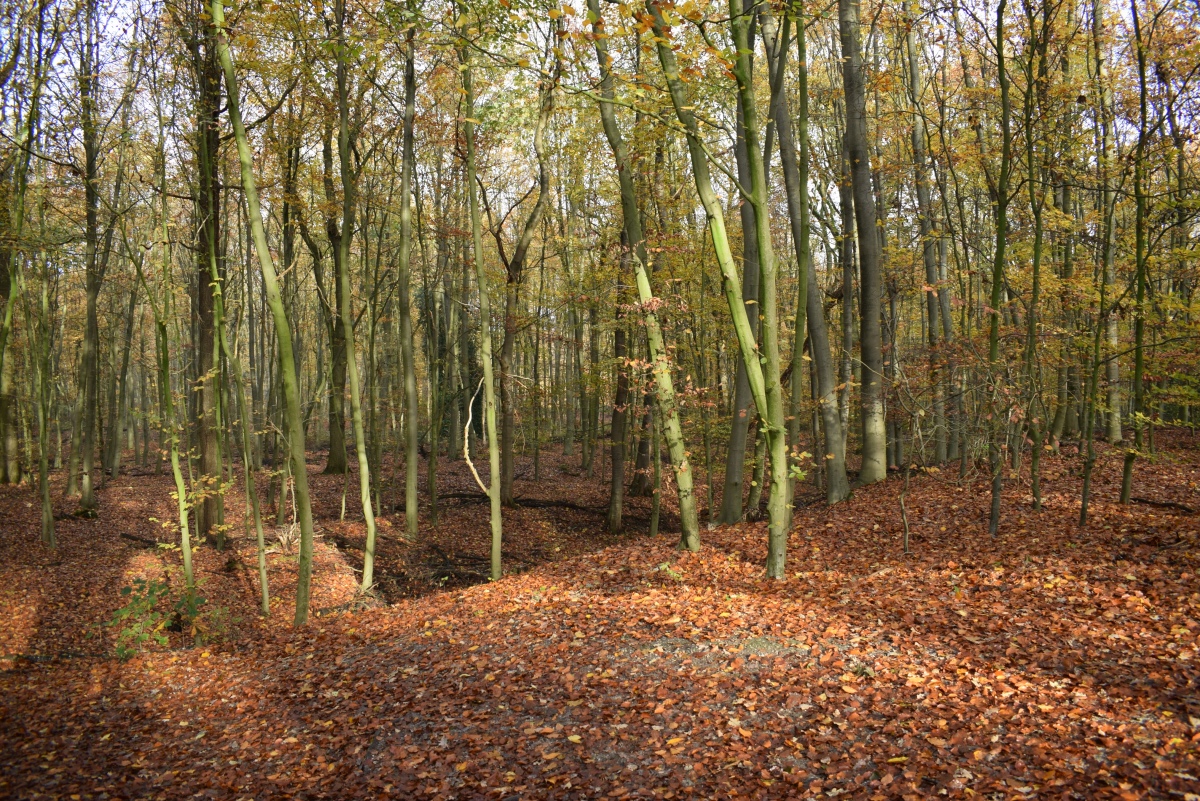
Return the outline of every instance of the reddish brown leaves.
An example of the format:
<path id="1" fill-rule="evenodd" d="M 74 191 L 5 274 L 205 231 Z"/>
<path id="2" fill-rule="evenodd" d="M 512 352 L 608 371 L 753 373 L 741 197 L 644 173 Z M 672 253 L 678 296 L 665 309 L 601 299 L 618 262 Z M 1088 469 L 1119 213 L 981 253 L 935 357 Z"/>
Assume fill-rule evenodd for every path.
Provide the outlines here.
<path id="1" fill-rule="evenodd" d="M 764 579 L 765 527 L 752 524 L 709 531 L 699 555 L 677 552 L 672 537 L 636 538 L 588 554 L 595 517 L 572 507 L 543 507 L 512 514 L 506 545 L 533 569 L 505 580 L 402 601 L 394 606 L 321 617 L 303 631 L 255 623 L 253 574 L 225 571 L 216 552 L 201 550 L 208 597 L 243 616 L 230 641 L 197 649 L 151 652 L 125 663 L 106 658 L 18 661 L 0 678 L 3 796 L 178 797 L 625 798 L 848 796 L 865 798 L 994 797 L 1142 798 L 1198 793 L 1198 518 L 1174 508 L 1115 504 L 1116 459 L 1104 463 L 1090 530 L 1076 529 L 1078 483 L 1065 460 L 1047 459 L 1046 510 L 1034 514 L 1013 483 L 1000 538 L 986 537 L 986 487 L 914 476 L 907 496 L 914 555 L 901 555 L 897 481 L 870 488 L 832 510 L 817 505 L 798 512 L 787 580 Z M 22 510 L 28 491 L 4 490 L 3 575 L 4 647 L 47 653 L 85 646 L 88 625 L 110 615 L 124 574 L 162 568 L 163 556 L 119 537 L 110 524 L 63 521 L 59 554 L 38 551 L 35 510 Z M 485 506 L 466 502 L 442 511 L 451 521 L 415 547 L 383 535 L 397 569 L 429 564 L 404 550 L 436 544 L 456 566 L 486 551 Z M 332 496 L 319 502 L 327 542 L 319 547 L 318 605 L 346 604 L 355 576 L 328 544 L 338 536 L 353 565 L 355 524 L 337 525 Z M 1138 463 L 1145 497 L 1198 507 L 1196 452 L 1182 449 L 1155 465 Z M 145 516 L 162 484 L 138 477 L 127 519 Z M 583 507 L 599 497 L 564 476 L 564 499 Z M 286 607 L 289 567 L 276 558 L 271 576 Z M 559 515 L 578 517 L 576 531 L 555 523 Z"/>

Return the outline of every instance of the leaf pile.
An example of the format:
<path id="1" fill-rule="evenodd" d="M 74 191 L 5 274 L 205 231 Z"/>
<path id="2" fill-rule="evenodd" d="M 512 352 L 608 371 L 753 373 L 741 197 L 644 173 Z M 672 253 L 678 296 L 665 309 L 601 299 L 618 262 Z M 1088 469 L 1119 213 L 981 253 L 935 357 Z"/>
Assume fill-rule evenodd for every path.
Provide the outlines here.
<path id="1" fill-rule="evenodd" d="M 838 507 L 809 506 L 797 512 L 786 581 L 764 579 L 765 526 L 749 524 L 707 531 L 699 555 L 676 552 L 672 537 L 628 537 L 599 551 L 590 521 L 575 538 L 547 523 L 569 507 L 541 508 L 513 522 L 510 544 L 531 567 L 505 580 L 410 598 L 390 606 L 322 617 L 300 632 L 284 626 L 287 592 L 269 624 L 247 619 L 225 643 L 152 652 L 124 662 L 98 657 L 11 660 L 0 678 L 0 796 L 27 798 L 355 798 L 710 798 L 717 797 L 994 798 L 1188 798 L 1200 793 L 1199 551 L 1200 465 L 1194 443 L 1181 437 L 1175 450 L 1137 468 L 1142 503 L 1118 505 L 1119 454 L 1107 452 L 1099 465 L 1091 527 L 1079 530 L 1076 460 L 1046 458 L 1045 510 L 1031 512 L 1025 485 L 1010 481 L 1001 536 L 986 536 L 987 490 L 982 479 L 960 485 L 943 475 L 913 476 L 906 499 L 914 554 L 902 555 L 898 479 L 866 489 Z M 7 654 L 72 649 L 87 623 L 110 616 L 122 578 L 149 557 L 104 524 L 64 521 L 57 555 L 37 550 L 35 509 L 21 511 L 31 494 L 9 490 L 1 500 L 11 522 L 0 535 L 1 641 Z M 464 502 L 429 538 L 445 553 L 486 553 L 486 506 Z M 329 544 L 337 524 L 327 521 L 315 586 L 330 607 L 353 593 L 354 575 Z M 216 598 L 241 595 L 240 609 L 253 610 L 254 582 L 222 569 L 212 549 L 200 552 Z M 398 543 L 397 521 L 383 539 L 396 554 L 418 546 Z M 579 501 L 578 486 L 564 477 L 562 500 Z M 286 566 L 272 564 L 272 582 L 285 584 Z M 123 480 L 107 489 L 105 504 L 118 497 Z"/>

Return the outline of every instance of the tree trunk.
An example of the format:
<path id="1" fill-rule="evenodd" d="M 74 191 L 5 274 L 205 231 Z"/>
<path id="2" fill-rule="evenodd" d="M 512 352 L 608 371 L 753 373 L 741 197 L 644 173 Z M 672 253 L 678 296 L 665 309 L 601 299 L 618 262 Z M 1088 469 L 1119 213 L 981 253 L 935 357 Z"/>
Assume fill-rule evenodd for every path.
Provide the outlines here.
<path id="1" fill-rule="evenodd" d="M 786 93 L 778 89 L 774 116 L 776 120 L 783 173 L 793 240 L 796 247 L 799 282 L 795 340 L 793 344 L 791 386 L 792 397 L 790 437 L 794 451 L 798 448 L 802 391 L 804 336 L 806 329 L 817 378 L 817 395 L 825 447 L 819 461 L 826 476 L 826 499 L 831 504 L 845 500 L 850 494 L 845 461 L 845 447 L 838 407 L 833 363 L 820 291 L 811 255 L 808 186 L 809 151 L 807 77 L 807 55 L 805 22 L 802 16 L 797 19 L 797 37 L 799 81 L 799 149 L 794 142 L 791 115 Z M 776 33 L 778 26 L 770 16 L 764 16 L 763 32 L 769 47 L 778 53 L 772 81 L 780 88 L 785 75 L 788 20 L 783 23 L 784 35 Z"/>
<path id="2" fill-rule="evenodd" d="M 617 372 L 616 386 L 611 418 L 610 441 L 611 462 L 610 497 L 606 521 L 609 533 L 620 533 L 623 529 L 623 514 L 626 424 L 629 402 L 629 383 L 628 379 L 626 334 L 622 316 L 618 312 L 613 348 L 615 368 Z M 624 303 L 622 288 L 618 283 L 617 304 Z"/>
<path id="3" fill-rule="evenodd" d="M 341 319 L 344 288 L 339 277 L 348 268 L 343 262 L 342 237 L 352 235 L 350 231 L 339 230 L 336 219 L 329 212 L 325 219 L 326 235 L 330 242 L 334 268 L 332 297 L 326 297 L 324 301 L 328 308 L 327 323 L 330 335 L 330 382 L 328 395 L 329 453 L 325 469 L 326 474 L 343 475 L 348 472 L 348 457 L 345 440 L 345 397 L 347 377 L 347 344 L 344 324 Z M 332 209 L 335 202 L 332 168 L 333 160 L 332 127 L 327 125 L 323 145 L 323 180 L 326 202 Z M 309 247 L 313 254 L 313 266 L 316 271 L 319 265 L 319 254 L 310 242 Z"/>
<path id="4" fill-rule="evenodd" d="M 349 274 L 350 246 L 355 228 L 358 177 L 352 162 L 357 134 L 351 123 L 349 106 L 348 45 L 344 27 L 346 12 L 344 0 L 337 0 L 334 9 L 338 54 L 335 71 L 337 97 L 339 170 L 342 184 L 342 223 L 337 245 L 340 254 L 336 261 L 338 285 L 340 289 L 339 309 L 345 342 L 347 373 L 350 389 L 352 423 L 359 474 L 360 500 L 366 527 L 363 573 L 360 591 L 366 593 L 372 589 L 376 531 L 371 492 L 369 453 L 363 420 L 361 387 L 356 354 L 352 292 Z M 405 273 L 407 254 L 401 242 L 401 273 Z M 406 185 L 402 176 L 402 200 L 406 207 L 409 201 Z M 303 430 L 299 436 L 303 442 Z M 402 205 L 402 220 L 405 213 Z"/>
<path id="5" fill-rule="evenodd" d="M 544 142 L 546 130 L 553 112 L 554 94 L 561 71 L 561 63 L 557 59 L 552 79 L 542 81 L 540 88 L 541 104 L 534 131 L 533 144 L 539 169 L 537 197 L 516 244 L 511 259 L 505 259 L 500 230 L 494 232 L 501 258 L 505 263 L 506 273 L 504 331 L 499 362 L 502 418 L 500 491 L 502 503 L 507 506 L 515 505 L 513 492 L 516 397 L 512 376 L 515 343 L 518 332 L 519 291 L 524 269 L 532 239 L 541 223 L 549 193 L 550 176 Z"/>
<path id="6" fill-rule="evenodd" d="M 491 553 L 491 580 L 498 581 L 502 576 L 502 528 L 500 486 L 500 458 L 496 419 L 496 401 L 493 376 L 489 289 L 487 280 L 482 242 L 482 223 L 476 183 L 477 176 L 475 147 L 474 92 L 471 63 L 469 52 L 465 47 L 460 50 L 461 71 L 464 92 L 463 135 L 465 141 L 467 182 L 471 221 L 473 251 L 479 295 L 480 311 L 480 346 L 483 371 L 485 422 L 488 444 L 490 473 L 487 491 L 490 504 Z"/>
<path id="7" fill-rule="evenodd" d="M 110 411 L 109 455 L 107 461 L 107 465 L 110 475 L 115 478 L 119 471 L 121 452 L 121 426 L 126 410 L 128 370 L 132 351 L 132 342 L 137 302 L 137 289 L 136 285 L 130 290 L 130 298 L 122 349 L 122 360 L 120 370 L 116 379 L 117 389 L 115 403 Z"/>
<path id="8" fill-rule="evenodd" d="M 1146 154 L 1149 126 L 1146 49 L 1143 40 L 1137 0 L 1129 0 L 1134 32 L 1139 92 L 1138 136 L 1134 154 L 1135 254 L 1134 359 L 1131 413 L 1134 435 L 1133 447 L 1125 451 L 1120 501 L 1124 504 L 1131 501 L 1133 466 L 1144 445 L 1144 433 L 1146 418 L 1144 414 L 1145 307 L 1147 287 L 1148 259 L 1147 234 L 1148 194 L 1146 186 Z M 1092 434 L 1090 430 L 1083 433 L 1091 439 Z"/>
<path id="9" fill-rule="evenodd" d="M 863 440 L 859 484 L 868 484 L 886 478 L 886 429 L 883 399 L 883 345 L 881 319 L 882 282 L 880 243 L 867 138 L 864 67 L 860 49 L 859 6 L 857 0 L 838 0 L 839 27 L 843 59 L 843 84 L 846 103 L 846 140 L 853 192 L 860 268 L 860 339 L 862 372 L 861 405 Z"/>
<path id="10" fill-rule="evenodd" d="M 1000 0 L 996 14 L 995 36 L 998 80 L 1001 92 L 1001 110 L 1002 146 L 1000 170 L 993 198 L 995 221 L 995 242 L 991 281 L 989 337 L 990 408 L 989 435 L 989 463 L 991 475 L 991 502 L 988 533 L 995 537 L 999 528 L 1003 475 L 1001 440 L 1009 409 L 1000 400 L 1001 369 L 999 345 L 999 333 L 1001 318 L 1001 305 L 1006 265 L 1007 215 L 1012 156 L 1010 84 L 1005 61 L 1004 18 L 1007 0 Z"/>
<path id="11" fill-rule="evenodd" d="M 733 525 L 743 519 L 744 472 L 749 429 L 751 418 L 756 412 L 751 409 L 752 399 L 744 361 L 739 355 L 734 380 L 734 398 L 727 452 L 720 522 Z M 758 236 L 753 203 L 743 201 L 739 206 L 743 238 L 742 293 L 749 322 L 757 345 L 759 339 L 761 311 L 760 296 L 761 272 Z M 742 186 L 749 186 L 749 155 L 744 135 L 744 109 L 739 95 L 737 115 L 739 123 L 735 146 L 738 180 Z"/>
<path id="12" fill-rule="evenodd" d="M 300 532 L 299 574 L 297 580 L 295 626 L 307 623 L 311 584 L 313 545 L 313 528 L 305 456 L 304 430 L 301 424 L 301 412 L 296 365 L 293 351 L 292 336 L 262 218 L 252 164 L 252 153 L 241 117 L 235 69 L 224 31 L 224 8 L 221 0 L 216 0 L 210 5 L 216 36 L 218 54 L 228 90 L 228 112 L 235 134 L 243 188 L 245 194 L 255 248 L 263 274 L 263 281 L 275 328 L 279 350 L 283 397 L 286 411 L 289 456 L 294 480 L 294 495 Z"/>
<path id="13" fill-rule="evenodd" d="M 216 348 L 214 292 L 218 291 L 211 276 L 212 265 L 216 264 L 218 277 L 224 275 L 220 246 L 219 218 L 221 206 L 217 155 L 220 145 L 218 118 L 221 105 L 220 74 L 212 28 L 201 20 L 199 32 L 189 42 L 197 85 L 195 140 L 198 182 L 194 224 L 197 247 L 195 267 L 194 346 L 197 386 L 194 395 L 194 433 L 199 461 L 198 485 L 203 493 L 196 509 L 196 532 L 198 537 L 215 540 L 219 534 L 224 500 L 218 490 L 221 478 L 221 462 L 218 411 L 220 383 L 217 377 L 219 358 Z"/>
<path id="14" fill-rule="evenodd" d="M 754 338 L 747 312 L 737 281 L 737 272 L 725 228 L 721 204 L 713 188 L 706 155 L 666 29 L 660 9 L 650 1 L 645 5 L 655 32 L 656 46 L 676 114 L 686 133 L 694 181 L 708 220 L 710 234 L 723 278 L 723 286 L 756 407 L 766 412 L 773 481 L 769 510 L 767 573 L 772 577 L 781 577 L 785 564 L 787 530 L 790 522 L 786 492 L 786 434 L 784 426 L 776 309 L 774 256 L 770 246 L 769 222 L 766 205 L 766 180 L 758 137 L 758 128 L 745 56 L 747 41 L 746 21 L 739 0 L 733 0 L 730 5 L 734 44 L 742 56 L 737 59 L 736 72 L 739 94 L 742 99 L 751 169 L 751 202 L 755 203 L 763 277 L 762 310 L 765 333 L 762 360 Z"/>
<path id="15" fill-rule="evenodd" d="M 941 309 L 938 296 L 944 289 L 940 287 L 938 264 L 938 234 L 934 226 L 935 214 L 932 201 L 928 173 L 926 131 L 920 97 L 923 91 L 916 27 L 911 0 L 906 0 L 904 12 L 907 22 L 905 46 L 908 65 L 909 96 L 912 112 L 911 139 L 923 261 L 924 265 L 928 347 L 929 351 L 929 386 L 932 394 L 933 418 L 934 462 L 940 465 L 948 459 L 948 434 L 946 424 L 944 393 L 941 377 L 941 356 L 938 350 L 939 316 Z"/>

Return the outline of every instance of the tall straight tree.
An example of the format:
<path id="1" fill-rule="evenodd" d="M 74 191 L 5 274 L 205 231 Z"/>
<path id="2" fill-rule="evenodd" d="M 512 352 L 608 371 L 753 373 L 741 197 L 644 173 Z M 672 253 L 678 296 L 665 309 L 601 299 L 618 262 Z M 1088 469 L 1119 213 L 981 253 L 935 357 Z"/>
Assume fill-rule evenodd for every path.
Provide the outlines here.
<path id="1" fill-rule="evenodd" d="M 762 413 L 752 407 L 752 397 L 747 376 L 747 367 L 739 355 L 734 376 L 734 394 L 727 451 L 720 520 L 728 525 L 739 522 L 744 516 L 743 502 L 744 476 L 747 447 L 750 443 L 750 428 L 752 411 L 756 414 Z M 743 245 L 742 252 L 742 295 L 747 308 L 747 315 L 757 343 L 760 337 L 761 319 L 760 291 L 762 274 L 755 204 L 743 201 L 739 206 Z M 736 117 L 737 125 L 734 150 L 738 181 L 745 187 L 750 183 L 749 153 L 745 135 L 745 110 L 739 93 L 736 102 Z M 748 49 L 753 50 L 753 25 L 747 32 Z M 753 71 L 753 51 L 747 55 L 747 70 Z"/>
<path id="2" fill-rule="evenodd" d="M 336 0 L 333 10 L 336 40 L 335 78 L 338 121 L 338 143 L 339 169 L 342 186 L 342 226 L 337 244 L 341 256 L 336 260 L 337 280 L 340 286 L 340 315 L 346 347 L 347 372 L 350 388 L 352 422 L 359 473 L 360 497 L 366 528 L 366 540 L 361 591 L 366 592 L 372 588 L 376 529 L 371 493 L 369 457 L 363 420 L 362 397 L 356 354 L 352 292 L 349 273 L 350 246 L 355 228 L 358 174 L 353 161 L 353 152 L 356 147 L 356 126 L 352 125 L 350 115 L 349 63 L 351 55 L 351 45 L 346 34 L 346 0 Z"/>
<path id="3" fill-rule="evenodd" d="M 781 33 L 772 14 L 764 10 L 762 29 L 769 50 L 773 52 L 771 72 L 775 104 L 773 117 L 776 124 L 792 235 L 797 257 L 798 275 L 797 317 L 791 364 L 791 396 L 789 436 L 794 451 L 798 446 L 801 416 L 802 377 L 805 370 L 803 355 L 806 329 L 816 379 L 819 410 L 824 444 L 823 463 L 826 479 L 826 501 L 832 504 L 846 499 L 850 493 L 845 460 L 845 445 L 837 403 L 837 390 L 826 322 L 810 244 L 809 165 L 807 26 L 801 3 L 794 7 L 796 14 L 799 112 L 796 119 L 800 143 L 796 145 L 787 93 L 783 89 L 786 67 L 788 17 Z"/>
<path id="4" fill-rule="evenodd" d="M 301 217 L 300 232 L 305 239 L 312 257 L 312 265 L 321 298 L 330 345 L 330 377 L 328 397 L 329 452 L 324 473 L 342 475 L 348 472 L 348 459 L 345 434 L 345 396 L 347 376 L 347 358 L 345 328 L 341 319 L 343 287 L 339 277 L 343 269 L 340 260 L 344 254 L 340 244 L 343 237 L 352 235 L 341 230 L 336 217 L 336 193 L 333 175 L 333 148 L 334 126 L 331 120 L 326 122 L 322 148 L 323 168 L 322 179 L 326 203 L 325 228 L 334 265 L 332 291 L 325 287 L 320 250 L 309 235 Z M 285 176 L 295 180 L 293 171 L 299 164 L 299 147 L 289 152 L 288 172 Z"/>
<path id="5" fill-rule="evenodd" d="M 733 71 L 742 108 L 742 118 L 748 155 L 750 184 L 748 199 L 755 210 L 755 226 L 758 240 L 760 279 L 759 303 L 762 322 L 762 351 L 765 404 L 758 403 L 760 436 L 765 434 L 771 470 L 771 480 L 768 504 L 768 534 L 767 575 L 772 578 L 783 578 L 786 564 L 787 539 L 791 524 L 788 463 L 778 318 L 777 279 L 778 266 L 773 247 L 769 214 L 768 179 L 754 92 L 750 52 L 753 15 L 740 0 L 729 0 L 731 38 L 737 51 Z"/>
<path id="6" fill-rule="evenodd" d="M 93 469 L 99 395 L 99 332 L 97 302 L 107 267 L 109 247 L 102 246 L 99 217 L 101 204 L 99 166 L 102 124 L 97 99 L 99 66 L 98 0 L 85 0 L 79 19 L 80 59 L 78 70 L 78 85 L 80 101 L 80 130 L 83 142 L 83 172 L 85 203 L 85 249 L 86 321 L 80 365 L 82 373 L 79 380 L 83 402 L 80 444 L 80 511 L 88 516 L 96 513 Z M 9 426 L 7 409 L 0 411 L 2 426 Z"/>
<path id="7" fill-rule="evenodd" d="M 988 343 L 988 366 L 991 379 L 989 390 L 991 403 L 988 441 L 991 478 L 991 503 L 989 521 L 989 533 L 994 537 L 999 528 L 1003 482 L 1001 443 L 1008 411 L 1002 398 L 1000 346 L 1001 305 L 1003 294 L 1007 256 L 1008 212 L 1012 166 L 1012 140 L 1010 82 L 1006 60 L 1005 27 L 1006 0 L 1000 0 L 996 10 L 995 41 L 997 65 L 997 77 L 1000 89 L 1000 107 L 1002 139 L 999 170 L 992 198 L 995 223 L 995 240 L 991 280 Z"/>
<path id="8" fill-rule="evenodd" d="M 1110 151 L 1112 135 L 1114 106 L 1108 68 L 1107 6 L 1104 0 L 1093 0 L 1092 47 L 1094 59 L 1094 79 L 1097 89 L 1098 111 L 1097 130 L 1099 141 L 1098 173 L 1102 186 L 1099 200 L 1105 217 L 1115 212 L 1115 198 L 1110 171 Z M 1103 319 L 1107 346 L 1112 356 L 1105 361 L 1107 408 L 1106 420 L 1108 442 L 1115 445 L 1123 441 L 1122 416 L 1122 394 L 1120 361 L 1116 354 L 1120 350 L 1119 333 L 1120 316 L 1117 303 Z M 1115 227 L 1107 222 L 1102 228 L 1105 233 L 1101 248 L 1105 281 L 1111 286 L 1116 282 L 1116 256 Z"/>
<path id="9" fill-rule="evenodd" d="M 616 373 L 614 399 L 610 422 L 610 482 L 609 504 L 606 517 L 607 530 L 611 533 L 620 533 L 623 529 L 624 498 L 625 488 L 625 448 L 630 402 L 628 359 L 628 336 L 622 308 L 627 301 L 625 284 L 619 276 L 616 285 L 617 311 L 615 316 L 613 338 L 613 360 Z M 625 272 L 624 265 L 629 260 L 626 236 L 622 233 L 621 273 Z"/>
<path id="10" fill-rule="evenodd" d="M 916 18 L 911 0 L 905 0 L 905 52 L 908 76 L 908 91 L 912 117 L 911 138 L 915 191 L 918 207 L 920 244 L 924 269 L 926 326 L 930 371 L 929 382 L 933 394 L 934 460 L 938 465 L 947 461 L 949 437 L 946 424 L 944 387 L 940 376 L 941 366 L 938 351 L 940 300 L 939 277 L 937 249 L 939 245 L 934 223 L 936 219 L 931 192 L 927 151 L 927 134 L 921 100 L 923 88 Z"/>
<path id="11" fill-rule="evenodd" d="M 29 27 L 27 41 L 14 43 L 13 61 L 9 68 L 14 67 L 24 45 L 28 76 L 28 93 L 19 120 L 16 138 L 16 153 L 12 166 L 11 209 L 6 201 L 2 211 L 5 234 L 11 234 L 11 240 L 0 247 L 0 270 L 7 285 L 6 300 L 0 332 L 0 374 L 11 369 L 8 348 L 18 292 L 21 282 L 21 265 L 26 256 L 24 242 L 30 164 L 40 125 L 41 101 L 51 66 L 63 39 L 57 17 L 47 26 L 46 4 L 39 4 Z M 41 501 L 41 542 L 54 549 L 57 543 L 49 485 L 50 355 L 53 332 L 50 305 L 51 266 L 49 256 L 42 254 L 37 323 L 29 325 L 34 361 L 39 440 L 38 476 Z M 8 399 L 5 395 L 3 409 L 6 416 Z M 18 478 L 5 469 L 11 480 Z"/>
<path id="12" fill-rule="evenodd" d="M 417 384 L 410 298 L 410 266 L 412 247 L 412 178 L 415 159 L 413 132 L 415 108 L 415 19 L 410 19 L 405 36 L 404 79 L 404 107 L 403 112 L 400 225 L 400 240 L 397 258 L 397 303 L 399 314 L 399 333 L 403 366 L 405 461 L 405 515 L 406 533 L 411 538 L 417 537 L 419 526 L 418 480 L 419 476 L 418 447 L 419 430 Z M 437 489 L 432 480 L 429 485 L 431 496 Z M 435 458 L 437 454 L 431 454 L 431 467 Z"/>
<path id="13" fill-rule="evenodd" d="M 881 314 L 882 286 L 882 258 L 868 144 L 864 65 L 860 39 L 860 0 L 838 0 L 838 17 L 842 54 L 842 72 L 846 109 L 846 142 L 853 196 L 860 270 L 860 312 L 862 460 L 859 476 L 859 484 L 868 484 L 885 479 L 887 442 L 883 387 L 883 347 Z"/>
<path id="14" fill-rule="evenodd" d="M 491 542 L 490 563 L 492 581 L 502 578 L 501 548 L 502 544 L 502 527 L 500 485 L 500 456 L 497 436 L 496 403 L 493 374 L 489 290 L 482 241 L 482 222 L 477 186 L 477 174 L 475 140 L 475 97 L 470 50 L 464 45 L 460 50 L 460 58 L 463 88 L 463 136 L 465 143 L 466 171 L 472 242 L 480 307 L 480 357 L 483 369 L 484 406 L 485 428 L 488 444 L 490 474 L 486 491 L 489 497 Z M 471 437 L 467 434 L 464 443 L 464 456 L 469 448 Z"/>
<path id="15" fill-rule="evenodd" d="M 195 109 L 196 123 L 194 144 L 197 168 L 197 184 L 193 215 L 196 244 L 194 318 L 196 340 L 194 374 L 198 389 L 193 395 L 194 429 L 201 481 L 213 484 L 221 480 L 220 425 L 217 415 L 220 398 L 219 363 L 214 320 L 216 287 L 211 276 L 211 264 L 216 261 L 218 275 L 224 276 L 223 259 L 220 249 L 221 198 L 218 155 L 220 146 L 219 117 L 221 106 L 221 77 L 213 28 L 201 13 L 182 22 L 196 85 Z M 197 537 L 210 537 L 223 518 L 223 497 L 214 485 L 204 488 L 196 513 Z M 204 5 L 201 1 L 195 11 L 201 11 Z"/>
<path id="16" fill-rule="evenodd" d="M 1133 26 L 1135 57 L 1138 80 L 1138 121 L 1137 138 L 1133 159 L 1135 214 L 1134 255 L 1135 259 L 1134 354 L 1131 407 L 1134 441 L 1131 448 L 1127 448 L 1124 456 L 1120 499 L 1123 504 L 1131 501 L 1133 468 L 1139 453 L 1143 448 L 1146 419 L 1144 412 L 1145 394 L 1144 380 L 1145 366 L 1145 328 L 1148 263 L 1147 227 L 1148 199 L 1146 163 L 1149 137 L 1149 125 L 1146 42 L 1137 0 L 1130 0 L 1130 9 Z M 1083 432 L 1086 437 L 1094 437 L 1091 430 Z"/>

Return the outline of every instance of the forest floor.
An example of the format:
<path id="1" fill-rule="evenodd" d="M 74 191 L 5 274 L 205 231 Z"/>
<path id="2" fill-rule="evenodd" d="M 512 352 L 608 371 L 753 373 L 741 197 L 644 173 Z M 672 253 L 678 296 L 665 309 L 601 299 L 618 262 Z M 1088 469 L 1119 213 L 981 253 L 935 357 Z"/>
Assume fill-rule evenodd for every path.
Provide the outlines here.
<path id="1" fill-rule="evenodd" d="M 310 460 L 318 528 L 311 624 L 291 628 L 296 566 L 292 553 L 270 555 L 272 615 L 258 617 L 255 540 L 242 536 L 240 489 L 228 498 L 228 517 L 238 535 L 224 553 L 205 546 L 197 553 L 207 644 L 196 646 L 183 631 L 127 660 L 115 659 L 113 615 L 128 599 L 120 593 L 135 577 L 162 580 L 179 595 L 179 551 L 164 547 L 173 505 L 168 478 L 132 471 L 102 489 L 98 520 L 71 518 L 72 504 L 58 503 L 58 550 L 38 545 L 39 503 L 32 487 L 0 488 L 0 798 L 791 798 L 1200 798 L 1200 441 L 1181 432 L 1161 432 L 1155 462 L 1138 461 L 1133 504 L 1118 505 L 1120 455 L 1102 447 L 1089 528 L 1078 528 L 1079 458 L 1070 454 L 1044 460 L 1044 510 L 1032 512 L 1027 481 L 1008 481 L 1000 536 L 987 537 L 988 485 L 981 474 L 961 483 L 951 472 L 913 475 L 905 498 L 913 552 L 903 554 L 899 478 L 857 492 L 848 503 L 797 509 L 785 581 L 766 580 L 764 522 L 704 530 L 701 553 L 677 551 L 674 518 L 665 514 L 661 537 L 645 537 L 649 501 L 631 499 L 627 535 L 602 536 L 605 482 L 583 477 L 563 459 L 545 459 L 538 481 L 522 461 L 516 486 L 524 507 L 506 511 L 505 580 L 486 584 L 487 510 L 460 464 L 442 464 L 440 524 L 424 520 L 419 543 L 404 542 L 402 514 L 381 519 L 379 603 L 368 609 L 354 603 L 363 537 L 362 521 L 338 522 L 343 478 L 318 474 L 324 460 Z M 354 518 L 358 484 L 352 478 L 347 503 Z"/>

